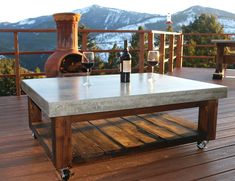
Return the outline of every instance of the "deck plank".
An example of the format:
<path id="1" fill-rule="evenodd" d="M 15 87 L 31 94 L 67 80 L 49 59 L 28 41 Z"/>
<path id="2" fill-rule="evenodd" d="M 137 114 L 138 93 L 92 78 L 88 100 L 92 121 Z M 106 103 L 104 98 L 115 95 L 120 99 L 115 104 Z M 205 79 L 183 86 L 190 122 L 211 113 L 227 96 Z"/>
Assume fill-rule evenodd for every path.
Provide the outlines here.
<path id="1" fill-rule="evenodd" d="M 83 134 L 90 138 L 96 143 L 100 146 L 99 147 L 103 149 L 105 153 L 106 152 L 111 152 L 115 150 L 120 149 L 120 147 L 109 139 L 103 134 L 93 125 L 88 122 L 78 122 L 80 123 L 75 123 L 73 124 L 75 128 L 79 129 Z"/>
<path id="2" fill-rule="evenodd" d="M 110 139 L 114 140 L 121 145 L 122 145 L 123 148 L 137 147 L 143 144 L 137 139 L 131 135 L 121 129 L 116 126 L 115 126 L 106 120 L 95 120 L 90 122 L 94 125 L 106 135 L 109 136 Z"/>
<path id="3" fill-rule="evenodd" d="M 165 117 L 170 117 L 170 116 L 165 114 L 161 116 L 157 116 L 153 114 L 150 114 L 146 115 L 141 115 L 139 116 L 149 121 L 154 124 L 164 128 L 176 134 L 177 135 L 190 135 L 192 133 L 192 129 L 196 131 L 195 127 L 197 126 L 194 124 L 193 124 L 194 126 L 189 129 L 186 128 L 188 124 L 186 125 L 185 125 L 181 122 L 180 122 L 178 117 L 173 119 L 168 119 Z M 175 121 L 176 119 L 177 121 Z M 175 123 L 177 122 L 177 124 Z"/>
<path id="4" fill-rule="evenodd" d="M 89 160 L 90 157 L 97 157 L 104 154 L 104 152 L 95 142 L 81 132 L 79 131 L 75 131 L 74 126 L 72 126 L 73 130 L 72 143 L 74 151 L 75 157 L 77 157 L 77 161 L 81 161 L 79 159 Z M 78 153 L 80 154 L 77 154 Z"/>
<path id="5" fill-rule="evenodd" d="M 142 130 L 136 126 L 125 120 L 121 118 L 111 118 L 113 119 L 108 119 L 108 121 L 117 126 L 121 129 L 123 130 L 131 135 L 132 135 L 144 143 L 151 143 L 157 140 L 151 137 L 146 134 L 144 134 Z"/>
<path id="6" fill-rule="evenodd" d="M 146 121 L 140 117 L 136 116 L 130 116 L 126 117 L 123 117 L 127 120 L 130 121 L 134 124 L 138 126 L 140 128 L 144 130 L 149 132 L 150 134 L 154 134 L 156 136 L 166 140 L 171 140 L 177 138 L 179 138 L 179 136 L 174 133 L 169 131 L 166 129 L 150 123 Z"/>

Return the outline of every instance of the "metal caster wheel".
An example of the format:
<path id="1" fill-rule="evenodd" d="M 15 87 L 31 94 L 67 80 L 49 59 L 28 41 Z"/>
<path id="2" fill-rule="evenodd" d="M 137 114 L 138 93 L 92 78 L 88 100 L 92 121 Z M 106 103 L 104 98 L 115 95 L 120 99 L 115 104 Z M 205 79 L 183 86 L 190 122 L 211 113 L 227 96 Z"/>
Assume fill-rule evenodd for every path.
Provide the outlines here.
<path id="1" fill-rule="evenodd" d="M 206 146 L 208 142 L 209 141 L 204 141 L 206 140 L 202 141 L 198 141 L 197 143 L 197 147 L 200 149 L 202 149 L 206 148 Z"/>
<path id="2" fill-rule="evenodd" d="M 35 134 L 35 133 L 32 132 L 32 136 L 34 139 L 38 139 L 37 138 Z"/>
<path id="3" fill-rule="evenodd" d="M 68 181 L 70 177 L 71 175 L 72 177 L 72 174 L 70 170 L 68 169 L 70 168 L 63 168 L 65 169 L 61 169 L 61 177 L 63 181 Z"/>

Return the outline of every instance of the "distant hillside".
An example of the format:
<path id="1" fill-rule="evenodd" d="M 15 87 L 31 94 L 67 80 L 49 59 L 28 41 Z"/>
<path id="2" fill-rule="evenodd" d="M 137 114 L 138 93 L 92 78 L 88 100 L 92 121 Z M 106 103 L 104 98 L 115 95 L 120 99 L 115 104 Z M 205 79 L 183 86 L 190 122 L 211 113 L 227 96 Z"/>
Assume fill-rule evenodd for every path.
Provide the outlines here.
<path id="1" fill-rule="evenodd" d="M 121 9 L 108 8 L 95 5 L 86 8 L 74 10 L 73 12 L 82 14 L 80 23 L 92 29 L 130 29 L 134 30 L 138 29 L 138 26 L 143 26 L 147 29 L 164 30 L 166 29 L 166 16 L 155 14 L 142 13 L 120 10 Z M 179 31 L 182 25 L 188 25 L 192 21 L 194 21 L 195 16 L 198 16 L 203 13 L 209 13 L 217 16 L 219 21 L 224 27 L 225 32 L 230 33 L 235 32 L 235 14 L 216 9 L 198 6 L 194 6 L 182 11 L 178 12 L 172 15 L 172 18 L 174 31 Z M 27 51 L 54 50 L 56 47 L 56 35 L 53 33 L 21 33 L 19 37 L 21 51 Z M 10 23 L 4 22 L 0 23 L 0 29 L 40 29 L 55 28 L 55 23 L 52 16 L 42 16 L 35 18 L 31 18 L 14 23 Z M 45 60 L 47 59 L 47 55 L 29 55 L 25 56 L 21 56 L 21 62 L 23 66 L 30 70 L 34 70 L 36 66 L 40 67 L 42 70 Z M 0 47 L 0 51 L 12 51 L 14 47 L 12 34 L 0 33 L 0 38 L 1 42 Z M 99 35 L 95 37 L 98 44 L 107 40 L 110 42 L 110 46 L 105 46 L 109 49 L 114 42 L 122 43 L 124 38 L 119 35 L 111 34 L 113 35 Z"/>

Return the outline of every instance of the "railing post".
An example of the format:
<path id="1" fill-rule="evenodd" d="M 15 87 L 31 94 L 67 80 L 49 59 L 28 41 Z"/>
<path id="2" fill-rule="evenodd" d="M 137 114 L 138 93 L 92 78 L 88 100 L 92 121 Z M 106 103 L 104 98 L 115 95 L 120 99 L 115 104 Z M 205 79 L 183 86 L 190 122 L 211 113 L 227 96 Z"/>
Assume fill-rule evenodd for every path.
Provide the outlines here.
<path id="1" fill-rule="evenodd" d="M 151 31 L 149 31 L 148 34 L 148 51 L 150 51 L 154 49 L 154 33 Z M 151 72 L 151 67 L 148 63 L 147 72 Z"/>
<path id="2" fill-rule="evenodd" d="M 176 60 L 176 67 L 178 68 L 182 68 L 183 53 L 183 34 L 182 34 L 178 36 L 177 39 L 177 48 L 176 52 L 177 50 L 176 55 L 177 53 L 176 57 L 177 55 Z"/>
<path id="3" fill-rule="evenodd" d="M 151 30 L 149 33 L 148 31 L 148 48 L 149 52 L 151 50 L 153 50 L 154 44 L 154 35 Z"/>
<path id="4" fill-rule="evenodd" d="M 81 50 L 83 51 L 87 51 L 87 45 L 88 39 L 87 41 L 88 37 L 88 32 L 82 32 L 82 45 Z"/>
<path id="5" fill-rule="evenodd" d="M 174 59 L 173 61 L 174 55 L 174 42 L 175 36 L 173 35 L 169 35 L 169 57 L 168 66 L 168 70 L 169 72 L 173 72 L 173 71 L 174 66 L 173 68 L 174 63 Z"/>
<path id="6" fill-rule="evenodd" d="M 15 79 L 16 91 L 16 95 L 19 96 L 21 95 L 20 84 L 20 78 L 21 80 L 20 73 L 20 69 L 19 54 L 19 49 L 18 36 L 18 32 L 14 32 L 14 40 L 15 56 Z"/>
<path id="7" fill-rule="evenodd" d="M 140 47 L 139 56 L 139 73 L 143 73 L 144 71 L 144 52 L 145 48 L 144 43 L 144 34 L 145 36 L 144 32 L 140 32 L 139 35 L 139 49 Z"/>
<path id="8" fill-rule="evenodd" d="M 164 74 L 165 66 L 165 34 L 160 34 L 160 44 L 159 51 L 160 55 L 159 68 L 159 72 L 160 74 Z"/>

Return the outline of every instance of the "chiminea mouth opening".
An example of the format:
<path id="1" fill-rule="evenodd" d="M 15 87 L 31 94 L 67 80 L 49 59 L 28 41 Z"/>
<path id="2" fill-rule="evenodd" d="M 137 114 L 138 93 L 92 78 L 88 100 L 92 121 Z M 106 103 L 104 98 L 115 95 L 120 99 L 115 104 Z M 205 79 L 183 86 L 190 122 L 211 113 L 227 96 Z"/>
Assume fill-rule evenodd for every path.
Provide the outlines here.
<path id="1" fill-rule="evenodd" d="M 69 54 L 63 57 L 61 61 L 60 68 L 59 68 L 61 73 L 75 73 L 84 72 L 84 69 L 81 63 L 82 59 L 82 55 L 80 54 L 72 53 L 74 54 Z"/>

